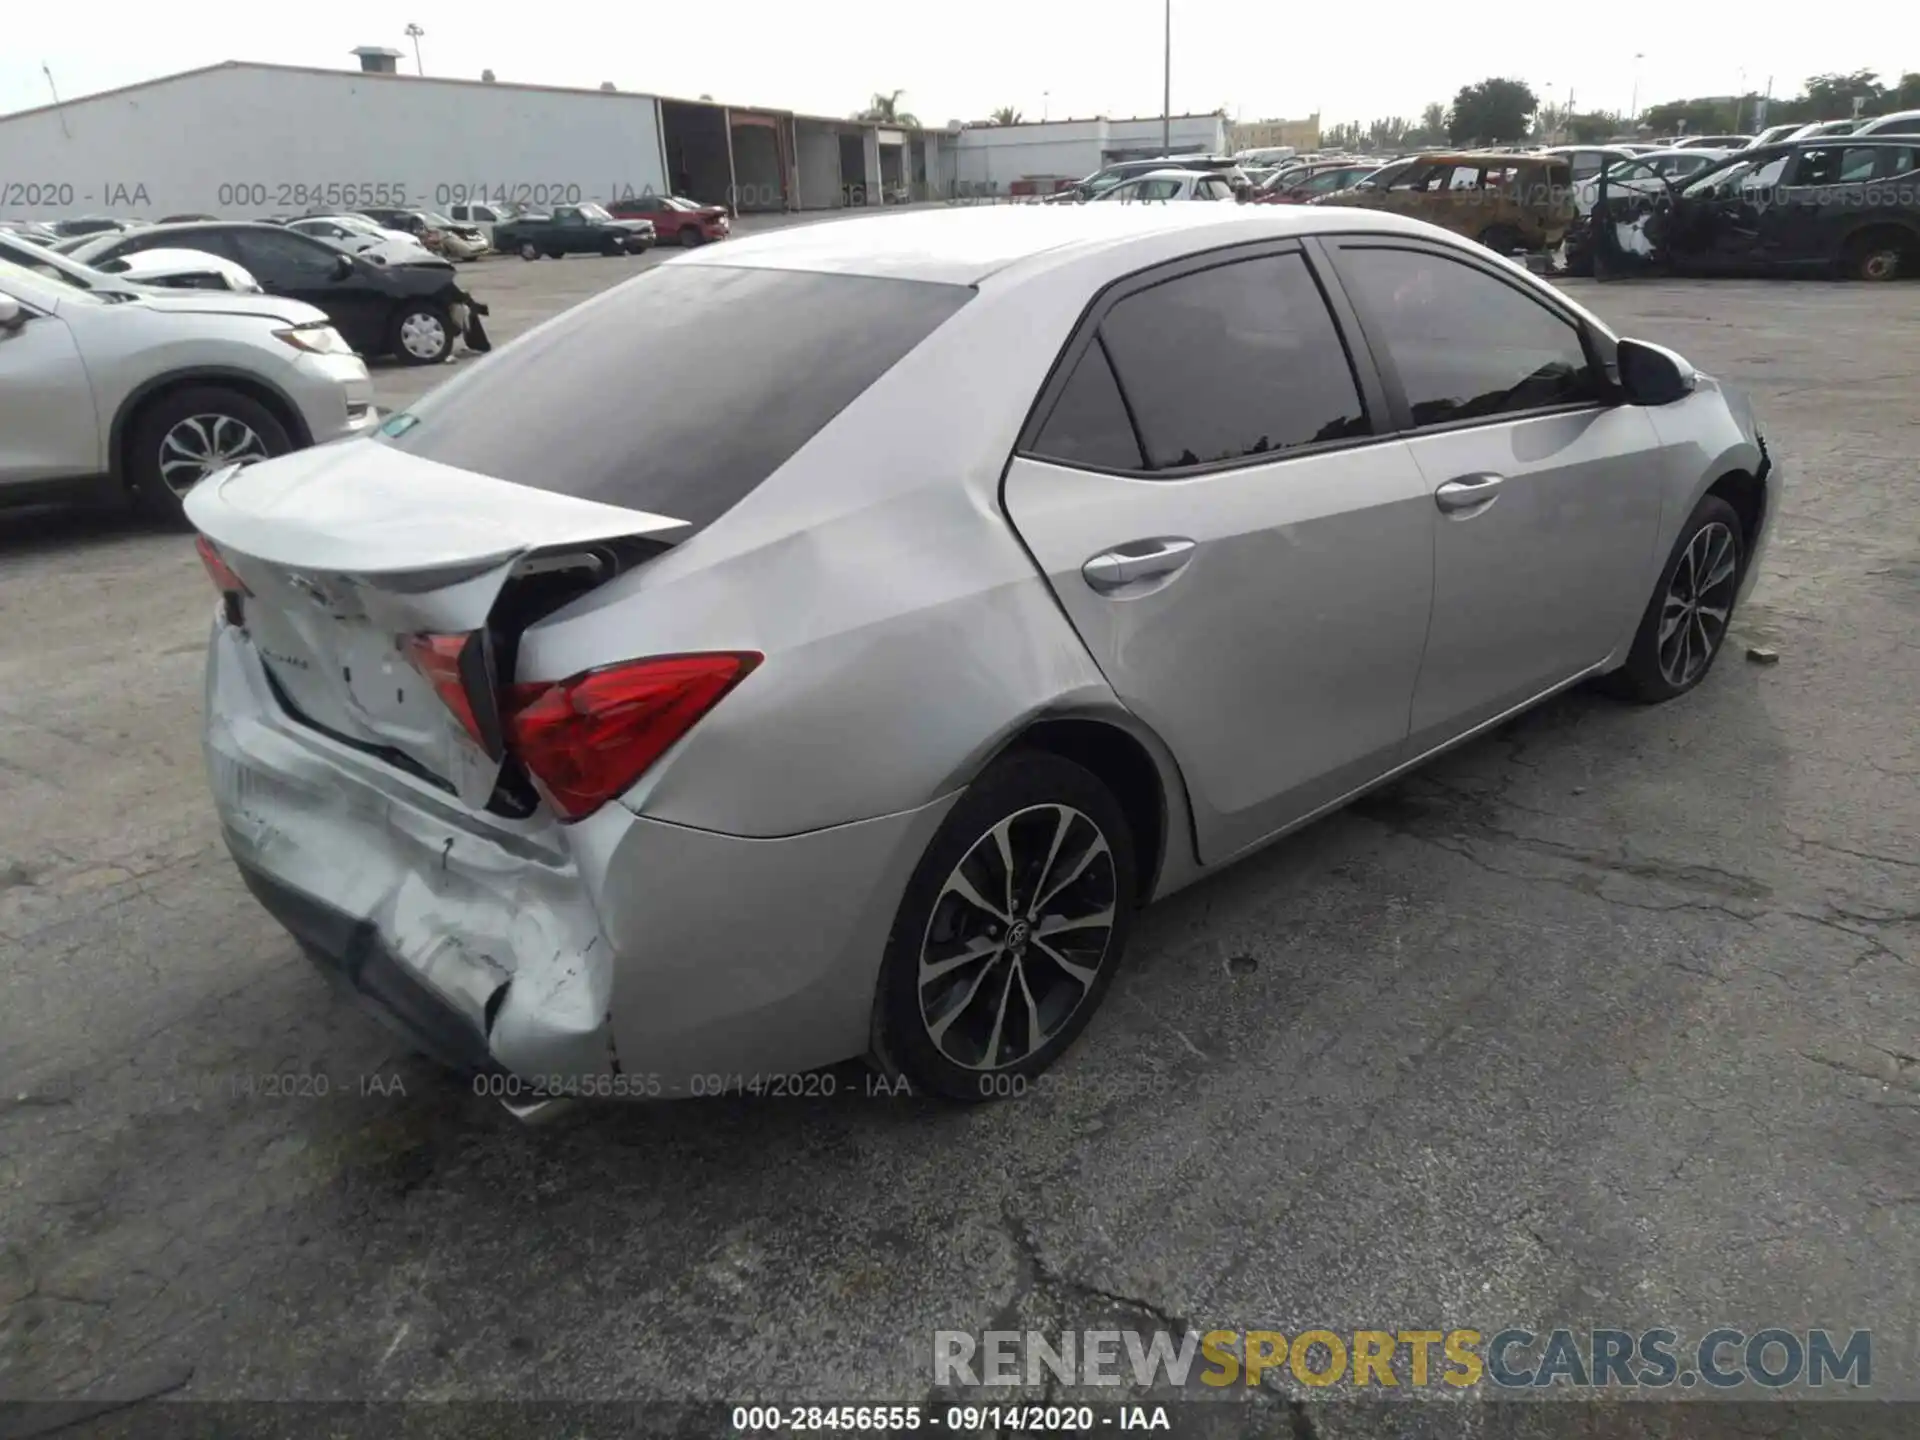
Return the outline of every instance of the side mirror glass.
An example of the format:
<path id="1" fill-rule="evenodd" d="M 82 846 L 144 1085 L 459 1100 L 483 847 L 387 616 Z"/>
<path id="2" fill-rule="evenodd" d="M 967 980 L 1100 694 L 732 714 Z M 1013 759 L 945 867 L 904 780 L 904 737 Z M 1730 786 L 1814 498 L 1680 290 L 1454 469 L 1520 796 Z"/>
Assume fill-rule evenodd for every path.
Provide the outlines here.
<path id="1" fill-rule="evenodd" d="M 336 259 L 335 266 L 337 277 L 343 279 L 350 277 L 355 271 L 354 256 L 342 252 Z"/>
<path id="2" fill-rule="evenodd" d="M 20 303 L 8 295 L 0 294 L 0 331 L 10 331 L 17 328 L 24 323 L 25 314 Z"/>
<path id="3" fill-rule="evenodd" d="M 1665 347 L 1624 337 L 1618 343 L 1616 359 L 1620 387 L 1628 403 L 1640 406 L 1663 406 L 1684 398 L 1697 388 L 1697 372 L 1683 357 Z"/>

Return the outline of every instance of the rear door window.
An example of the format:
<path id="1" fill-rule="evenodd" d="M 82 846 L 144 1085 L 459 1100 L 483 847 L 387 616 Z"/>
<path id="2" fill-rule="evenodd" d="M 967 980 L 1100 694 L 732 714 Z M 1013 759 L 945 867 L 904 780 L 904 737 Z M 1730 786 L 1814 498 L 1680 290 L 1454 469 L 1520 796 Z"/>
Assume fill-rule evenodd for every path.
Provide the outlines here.
<path id="1" fill-rule="evenodd" d="M 1162 470 L 1267 455 L 1370 433 L 1365 410 L 1339 333 L 1305 258 L 1296 253 L 1267 256 L 1203 269 L 1159 283 L 1116 302 L 1100 330 L 1140 436 L 1149 469 Z"/>
<path id="2" fill-rule="evenodd" d="M 732 507 L 973 296 L 971 287 L 839 274 L 675 264 L 652 269 L 495 353 L 440 387 L 384 427 L 384 443 L 431 460 L 532 487 L 681 519 L 697 530 Z"/>

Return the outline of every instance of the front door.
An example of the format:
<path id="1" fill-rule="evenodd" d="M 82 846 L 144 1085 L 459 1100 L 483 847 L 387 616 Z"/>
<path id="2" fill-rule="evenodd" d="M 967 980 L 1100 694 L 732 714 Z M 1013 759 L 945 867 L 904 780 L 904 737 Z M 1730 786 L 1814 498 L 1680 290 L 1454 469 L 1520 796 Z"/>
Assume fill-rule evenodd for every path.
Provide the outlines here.
<path id="1" fill-rule="evenodd" d="M 1388 395 L 1425 484 L 1435 566 L 1432 623 L 1412 707 L 1409 753 L 1418 753 L 1540 695 L 1599 663 L 1628 634 L 1646 602 L 1647 568 L 1657 539 L 1665 480 L 1659 440 L 1643 410 L 1616 404 L 1604 371 L 1575 320 L 1531 283 L 1435 248 L 1354 238 L 1338 244 L 1339 271 L 1385 372 Z"/>
<path id="2" fill-rule="evenodd" d="M 386 326 L 389 306 L 385 293 L 376 290 L 357 268 L 342 268 L 343 251 L 293 231 L 264 227 L 236 227 L 227 232 L 235 258 L 253 274 L 267 292 L 301 300 L 326 312 L 348 343 L 363 354 L 379 354 L 387 348 Z"/>
<path id="3" fill-rule="evenodd" d="M 1377 381 L 1353 363 L 1307 256 L 1287 243 L 1250 257 L 1207 257 L 1138 276 L 1106 297 L 1069 346 L 1004 482 L 1006 510 L 1115 693 L 1174 751 L 1190 793 L 1201 860 L 1214 864 L 1374 778 L 1399 761 L 1429 612 L 1433 559 L 1427 487 L 1405 444 L 1384 432 Z"/>
<path id="4" fill-rule="evenodd" d="M 0 291 L 21 305 L 21 314 L 11 327 L 0 329 L 0 491 L 13 484 L 93 476 L 105 471 L 101 434 L 91 382 L 67 325 L 59 316 L 15 290 Z"/>

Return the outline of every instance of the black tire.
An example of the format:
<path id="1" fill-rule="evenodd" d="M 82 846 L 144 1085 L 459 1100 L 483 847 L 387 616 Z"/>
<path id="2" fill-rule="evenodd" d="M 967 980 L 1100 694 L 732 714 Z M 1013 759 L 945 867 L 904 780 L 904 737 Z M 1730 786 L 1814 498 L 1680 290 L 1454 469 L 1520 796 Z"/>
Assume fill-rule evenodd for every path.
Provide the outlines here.
<path id="1" fill-rule="evenodd" d="M 1877 283 L 1895 280 L 1912 271 L 1914 245 L 1902 232 L 1884 229 L 1869 231 L 1857 236 L 1848 242 L 1843 256 L 1842 269 L 1847 279 Z"/>
<path id="2" fill-rule="evenodd" d="M 1136 897 L 1134 841 L 1120 806 L 1104 784 L 1084 768 L 1049 753 L 1017 751 L 996 762 L 969 787 L 939 828 L 909 882 L 887 942 L 876 997 L 871 1061 L 888 1077 L 903 1077 L 917 1090 L 966 1104 L 1020 1094 L 1071 1045 L 1097 1009 L 1122 962 Z M 948 887 L 964 862 L 983 878 L 967 884 L 996 890 L 1004 907 L 1006 872 L 992 834 L 1004 820 L 1014 858 L 1014 910 L 990 916 Z M 937 1041 L 923 1007 L 922 955 L 928 945 L 955 945 L 953 980 L 929 985 L 930 1004 L 951 1003 L 952 1020 Z M 1070 927 L 1075 938 L 1066 956 L 1074 969 L 1093 972 L 1088 984 L 1054 958 L 1061 952 L 1027 936 L 1046 919 L 1090 917 L 1102 923 Z M 974 1061 L 1007 1054 L 1017 1037 L 1027 1048 L 997 1066 L 961 1063 L 949 1051 L 965 1050 L 983 1026 L 989 1032 L 975 1048 Z M 994 983 L 1001 986 L 1006 1027 L 997 1030 L 977 1000 L 991 1007 Z M 960 963 L 960 952 L 997 943 L 997 950 Z M 1048 875 L 1049 841 L 1058 831 L 1057 859 Z M 1051 890 L 1060 910 L 1040 908 Z"/>
<path id="3" fill-rule="evenodd" d="M 457 334 L 447 310 L 432 300 L 407 300 L 397 308 L 390 324 L 388 338 L 390 353 L 403 364 L 422 366 L 443 363 L 452 352 Z M 409 346 L 409 331 L 429 322 L 439 327 L 439 341 L 429 351 Z"/>
<path id="4" fill-rule="evenodd" d="M 695 248 L 703 243 L 705 237 L 699 227 L 690 225 L 681 228 L 678 234 L 678 243 L 683 248 Z"/>
<path id="5" fill-rule="evenodd" d="M 230 427 L 236 422 L 257 437 L 265 459 L 283 455 L 296 448 L 285 425 L 271 410 L 253 397 L 223 386 L 207 385 L 176 390 L 147 405 L 134 420 L 128 432 L 123 473 L 136 507 L 149 517 L 169 523 L 180 523 L 187 473 L 178 468 L 179 451 L 169 448 L 164 462 L 169 468 L 163 472 L 163 449 L 176 428 L 197 420 L 211 436 L 237 440 Z"/>
<path id="6" fill-rule="evenodd" d="M 538 246 L 530 240 L 520 242 L 517 252 L 524 261 L 532 262 L 541 258 L 541 252 Z"/>
<path id="7" fill-rule="evenodd" d="M 1618 697 L 1639 703 L 1660 703 L 1674 698 L 1697 686 L 1710 671 L 1722 648 L 1733 619 L 1734 602 L 1746 567 L 1746 541 L 1738 515 L 1726 501 L 1712 494 L 1703 497 L 1683 526 L 1643 616 L 1625 665 L 1602 679 L 1602 687 Z M 1728 577 L 1710 588 L 1709 599 L 1726 612 L 1716 634 L 1704 620 L 1702 632 L 1711 637 L 1705 662 L 1678 679 L 1663 663 L 1663 627 L 1677 575 L 1697 539 L 1715 527 L 1723 528 L 1731 540 L 1732 571 Z M 1680 624 L 1685 628 L 1692 612 L 1684 612 Z"/>
<path id="8" fill-rule="evenodd" d="M 1524 248 L 1524 243 L 1520 234 L 1514 227 L 1506 225 L 1493 225 L 1483 230 L 1477 238 L 1479 243 L 1504 257 L 1509 256 L 1515 251 Z"/>

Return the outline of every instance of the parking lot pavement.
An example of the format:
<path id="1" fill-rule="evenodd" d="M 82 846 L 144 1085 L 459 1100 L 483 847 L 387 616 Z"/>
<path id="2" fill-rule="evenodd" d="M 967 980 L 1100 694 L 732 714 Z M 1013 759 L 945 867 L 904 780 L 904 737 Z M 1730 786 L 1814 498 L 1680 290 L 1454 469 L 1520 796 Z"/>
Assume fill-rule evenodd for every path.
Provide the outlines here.
<path id="1" fill-rule="evenodd" d="M 588 1110 L 530 1129 L 437 1074 L 331 994 L 235 879 L 205 802 L 197 733 L 207 582 L 184 539 L 84 516 L 0 519 L 0 1396 L 925 1398 L 935 1328 L 1384 1327 L 1872 1328 L 1875 1395 L 1920 1395 L 1913 1334 L 1920 1311 L 1920 663 L 1920 507 L 1914 506 L 1920 287 L 1665 282 L 1574 288 L 1606 317 L 1750 388 L 1793 484 L 1759 590 L 1709 682 L 1675 705 L 1639 710 L 1576 692 L 1148 913 L 1107 1005 L 1055 1077 L 1021 1102 L 965 1111 L 870 1097 L 851 1066 L 832 1097 Z M 635 268 L 630 261 L 492 262 L 473 272 L 500 339 Z M 1334 1406 L 1315 1418 L 1321 1437 L 1398 1433 L 1401 1424 Z M 430 376 L 384 371 L 384 402 L 401 405 Z"/>

